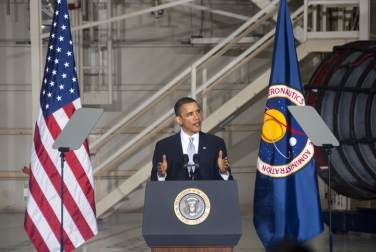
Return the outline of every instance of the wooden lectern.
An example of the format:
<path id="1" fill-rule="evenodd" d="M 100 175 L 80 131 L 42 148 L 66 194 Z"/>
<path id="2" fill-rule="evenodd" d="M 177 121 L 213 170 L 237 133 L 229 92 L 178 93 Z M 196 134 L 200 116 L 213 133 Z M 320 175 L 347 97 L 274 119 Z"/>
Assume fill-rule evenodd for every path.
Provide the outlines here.
<path id="1" fill-rule="evenodd" d="M 232 252 L 234 247 L 236 246 L 242 234 L 237 183 L 236 181 L 167 181 L 163 182 L 151 181 L 146 184 L 143 224 L 142 234 L 145 240 L 152 252 Z"/>

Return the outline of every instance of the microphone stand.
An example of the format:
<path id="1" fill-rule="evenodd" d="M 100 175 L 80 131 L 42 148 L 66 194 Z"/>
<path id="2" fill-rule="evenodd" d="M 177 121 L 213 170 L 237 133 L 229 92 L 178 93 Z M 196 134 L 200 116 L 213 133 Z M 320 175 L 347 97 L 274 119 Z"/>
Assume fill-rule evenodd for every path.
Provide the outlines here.
<path id="1" fill-rule="evenodd" d="M 192 175 L 192 180 L 194 175 L 194 173 L 195 175 L 199 167 L 199 159 L 198 154 L 194 154 L 193 157 L 194 164 L 195 170 L 193 174 Z"/>
<path id="2" fill-rule="evenodd" d="M 188 166 L 189 158 L 187 154 L 184 154 L 183 157 L 183 168 L 187 173 L 188 177 L 190 173 L 189 174 L 188 168 L 189 164 Z"/>
<path id="3" fill-rule="evenodd" d="M 194 165 L 190 165 L 190 171 L 189 172 L 190 176 L 190 180 L 193 180 L 193 173 L 194 175 L 193 170 L 192 166 Z"/>
<path id="4" fill-rule="evenodd" d="M 183 168 L 187 171 L 188 175 L 190 178 L 190 180 L 194 180 L 194 175 L 199 167 L 199 159 L 197 154 L 194 154 L 193 157 L 194 163 L 192 164 L 188 164 L 189 160 L 189 158 L 187 154 L 184 154 L 183 157 Z M 195 167 L 195 171 L 193 173 L 193 166 Z M 189 171 L 188 169 L 189 166 Z"/>

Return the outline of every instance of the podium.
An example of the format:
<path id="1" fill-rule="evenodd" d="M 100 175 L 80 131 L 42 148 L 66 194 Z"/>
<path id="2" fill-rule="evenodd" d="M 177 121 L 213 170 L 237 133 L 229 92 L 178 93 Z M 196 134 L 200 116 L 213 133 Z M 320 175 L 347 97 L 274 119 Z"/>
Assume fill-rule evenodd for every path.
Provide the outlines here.
<path id="1" fill-rule="evenodd" d="M 144 210 L 143 225 L 142 231 L 144 239 L 153 252 L 221 252 L 231 252 L 238 242 L 242 234 L 237 183 L 236 181 L 149 181 L 146 185 Z"/>

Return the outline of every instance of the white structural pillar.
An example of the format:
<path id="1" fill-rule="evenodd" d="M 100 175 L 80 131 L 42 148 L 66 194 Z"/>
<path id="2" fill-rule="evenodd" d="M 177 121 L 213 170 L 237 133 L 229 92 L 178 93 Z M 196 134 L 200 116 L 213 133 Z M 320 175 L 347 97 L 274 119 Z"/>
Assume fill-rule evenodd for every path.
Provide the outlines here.
<path id="1" fill-rule="evenodd" d="M 40 87 L 42 78 L 41 73 L 41 69 L 43 69 L 41 60 L 42 42 L 40 38 L 41 28 L 41 1 L 37 0 L 30 0 L 30 29 L 31 51 L 31 74 L 32 96 L 32 128 L 34 132 L 35 123 L 39 106 Z"/>
<path id="2" fill-rule="evenodd" d="M 196 70 L 197 70 L 196 64 L 192 64 L 191 69 L 191 98 L 196 99 L 196 81 L 197 75 L 195 74 L 197 74 Z"/>
<path id="3" fill-rule="evenodd" d="M 370 1 L 368 0 L 360 0 L 359 5 L 359 39 L 362 40 L 369 40 L 370 36 Z"/>

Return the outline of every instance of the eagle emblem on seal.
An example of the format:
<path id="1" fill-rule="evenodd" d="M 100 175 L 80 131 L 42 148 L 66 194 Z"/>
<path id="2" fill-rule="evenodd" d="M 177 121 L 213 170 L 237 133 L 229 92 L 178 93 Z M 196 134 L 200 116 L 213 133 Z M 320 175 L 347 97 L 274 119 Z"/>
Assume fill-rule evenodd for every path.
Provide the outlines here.
<path id="1" fill-rule="evenodd" d="M 199 202 L 201 202 L 196 198 L 191 197 L 191 198 L 186 199 L 185 202 L 186 208 L 184 209 L 185 213 L 190 215 L 191 216 L 196 216 L 200 210 L 199 206 Z"/>

